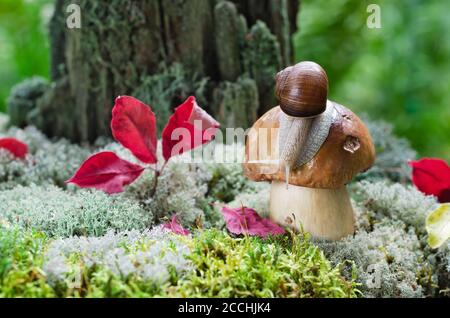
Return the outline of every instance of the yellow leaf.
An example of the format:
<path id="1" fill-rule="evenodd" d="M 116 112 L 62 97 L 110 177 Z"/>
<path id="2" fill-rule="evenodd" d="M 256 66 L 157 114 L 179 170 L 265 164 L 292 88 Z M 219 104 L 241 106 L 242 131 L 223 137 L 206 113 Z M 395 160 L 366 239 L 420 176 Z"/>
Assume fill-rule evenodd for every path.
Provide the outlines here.
<path id="1" fill-rule="evenodd" d="M 446 240 L 450 238 L 450 203 L 446 203 L 441 205 L 427 217 L 426 224 L 426 229 L 428 233 L 428 241 L 429 245 L 433 248 L 437 248 L 441 246 Z"/>

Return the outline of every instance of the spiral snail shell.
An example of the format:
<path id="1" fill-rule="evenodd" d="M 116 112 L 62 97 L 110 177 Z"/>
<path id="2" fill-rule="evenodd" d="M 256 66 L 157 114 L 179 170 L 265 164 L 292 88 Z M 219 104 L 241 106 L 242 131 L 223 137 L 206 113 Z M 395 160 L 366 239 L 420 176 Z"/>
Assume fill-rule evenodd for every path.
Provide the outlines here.
<path id="1" fill-rule="evenodd" d="M 314 62 L 304 61 L 280 71 L 276 76 L 276 82 L 275 95 L 279 101 L 281 110 L 286 114 L 293 117 L 313 117 L 319 115 L 325 111 L 327 102 L 328 88 L 328 78 L 326 73 L 320 65 Z"/>

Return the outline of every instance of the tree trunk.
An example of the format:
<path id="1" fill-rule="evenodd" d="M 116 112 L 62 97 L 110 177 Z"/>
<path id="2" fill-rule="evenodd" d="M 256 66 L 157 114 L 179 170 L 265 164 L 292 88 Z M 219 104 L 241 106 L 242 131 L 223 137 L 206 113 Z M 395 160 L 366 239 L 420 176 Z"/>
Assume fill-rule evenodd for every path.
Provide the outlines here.
<path id="1" fill-rule="evenodd" d="M 247 127 L 255 121 L 256 117 L 275 105 L 273 90 L 275 73 L 292 62 L 291 34 L 296 30 L 295 19 L 299 5 L 299 0 L 144 0 L 140 1 L 122 0 L 109 1 L 71 0 L 56 0 L 55 12 L 50 24 L 51 30 L 51 78 L 53 83 L 36 103 L 36 107 L 29 116 L 29 124 L 37 124 L 47 135 L 67 137 L 75 141 L 93 141 L 98 137 L 110 134 L 109 122 L 115 97 L 119 95 L 132 95 L 151 105 L 157 116 L 158 128 L 162 127 L 173 108 L 191 94 L 195 94 L 200 104 L 228 126 L 238 125 Z M 81 7 L 81 29 L 66 28 L 67 6 L 73 3 Z"/>

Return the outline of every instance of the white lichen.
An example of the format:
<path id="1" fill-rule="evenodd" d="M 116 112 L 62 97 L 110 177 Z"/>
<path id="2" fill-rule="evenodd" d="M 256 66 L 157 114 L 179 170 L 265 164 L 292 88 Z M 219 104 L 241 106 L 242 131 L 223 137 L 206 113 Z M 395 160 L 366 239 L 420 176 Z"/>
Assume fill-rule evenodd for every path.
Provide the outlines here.
<path id="1" fill-rule="evenodd" d="M 191 271 L 192 267 L 191 262 L 186 257 L 190 252 L 189 248 L 176 236 L 159 226 L 149 230 L 139 231 L 135 230 L 116 233 L 111 229 L 102 237 L 72 237 L 56 240 L 51 243 L 45 255 L 45 261 L 43 269 L 52 285 L 63 282 L 67 283 L 72 280 L 71 273 L 81 273 L 92 268 L 103 269 L 123 279 L 127 279 L 131 276 L 159 285 L 163 284 L 170 279 L 171 271 L 175 271 L 178 276 Z"/>
<path id="2" fill-rule="evenodd" d="M 110 196 L 100 191 L 80 190 L 74 193 L 68 192 L 54 186 L 40 186 L 32 185 L 27 187 L 18 186 L 11 190 L 0 191 L 0 217 L 13 224 L 26 228 L 30 228 L 44 232 L 50 236 L 61 237 L 68 237 L 74 235 L 87 235 L 98 236 L 103 235 L 110 229 L 119 230 L 144 229 L 151 224 L 152 217 L 148 211 L 144 211 L 138 204 L 120 196 Z"/>

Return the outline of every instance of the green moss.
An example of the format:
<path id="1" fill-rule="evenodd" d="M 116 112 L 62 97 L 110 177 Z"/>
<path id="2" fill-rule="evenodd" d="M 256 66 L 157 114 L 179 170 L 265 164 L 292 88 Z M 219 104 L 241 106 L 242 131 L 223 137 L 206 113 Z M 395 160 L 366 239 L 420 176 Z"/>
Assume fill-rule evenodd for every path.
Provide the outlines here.
<path id="1" fill-rule="evenodd" d="M 180 63 L 175 63 L 170 66 L 161 65 L 157 73 L 153 75 L 146 75 L 141 77 L 136 86 L 132 90 L 131 95 L 150 105 L 157 116 L 157 128 L 160 133 L 166 124 L 169 117 L 172 113 L 173 109 L 183 102 L 190 94 L 194 94 L 200 104 L 206 103 L 204 90 L 208 82 L 207 78 L 201 79 L 189 76 L 184 67 Z"/>
<path id="2" fill-rule="evenodd" d="M 241 17 L 238 13 L 235 4 L 228 1 L 220 1 L 214 8 L 215 34 L 215 40 L 216 50 L 218 57 L 218 66 L 222 79 L 226 81 L 235 81 L 242 72 L 241 57 L 241 52 L 243 41 L 243 35 L 246 31 L 246 25 L 241 25 Z"/>
<path id="3" fill-rule="evenodd" d="M 0 222 L 0 298 L 7 297 L 53 297 L 55 294 L 52 288 L 46 281 L 46 276 L 42 269 L 44 259 L 43 254 L 43 249 L 48 240 L 44 234 L 35 232 L 24 232 L 20 229 L 10 229 L 3 227 Z"/>
<path id="4" fill-rule="evenodd" d="M 339 266 L 333 268 L 320 250 L 309 243 L 307 238 L 298 235 L 265 241 L 255 237 L 233 238 L 226 234 L 217 230 L 209 230 L 198 234 L 191 243 L 192 251 L 189 257 L 196 269 L 192 275 L 188 275 L 183 278 L 174 286 L 167 289 L 167 296 L 186 297 L 355 297 L 357 293 L 356 286 L 352 280 L 346 281 L 340 274 Z"/>
<path id="5" fill-rule="evenodd" d="M 49 86 L 48 81 L 44 78 L 36 76 L 25 80 L 13 87 L 10 95 L 8 98 L 7 105 L 8 113 L 10 117 L 10 124 L 21 127 L 25 127 L 28 123 L 27 114 L 35 108 L 36 106 L 37 99 L 41 97 Z"/>
<path id="6" fill-rule="evenodd" d="M 239 78 L 236 82 L 222 82 L 214 91 L 213 103 L 217 120 L 222 124 L 224 128 L 231 127 L 236 127 L 247 128 L 252 126 L 257 119 L 258 101 L 259 99 L 258 88 L 254 80 L 244 76 Z"/>
<path id="7" fill-rule="evenodd" d="M 0 297 L 7 297 L 176 297 L 355 297 L 358 293 L 353 279 L 347 281 L 341 276 L 339 266 L 332 267 L 320 250 L 309 243 L 307 238 L 296 236 L 264 240 L 249 237 L 235 238 L 217 230 L 198 231 L 191 237 L 177 236 L 157 228 L 142 232 L 134 231 L 115 234 L 111 232 L 100 238 L 75 237 L 50 241 L 44 234 L 6 228 L 0 224 Z"/>
<path id="8" fill-rule="evenodd" d="M 244 69 L 256 83 L 258 88 L 260 104 L 260 112 L 268 109 L 276 105 L 276 101 L 273 92 L 275 85 L 275 81 L 274 76 L 281 68 L 282 63 L 281 59 L 280 46 L 276 38 L 264 22 L 258 21 L 251 29 L 247 37 L 247 42 L 244 51 Z"/>

